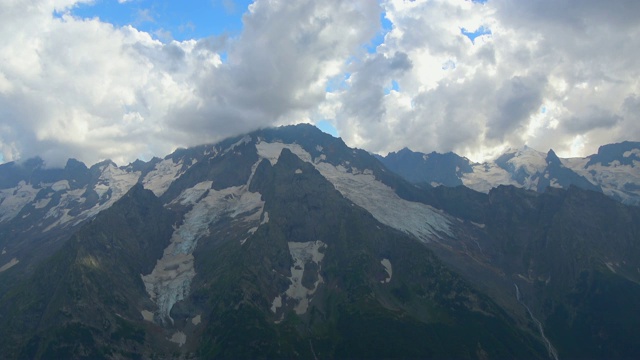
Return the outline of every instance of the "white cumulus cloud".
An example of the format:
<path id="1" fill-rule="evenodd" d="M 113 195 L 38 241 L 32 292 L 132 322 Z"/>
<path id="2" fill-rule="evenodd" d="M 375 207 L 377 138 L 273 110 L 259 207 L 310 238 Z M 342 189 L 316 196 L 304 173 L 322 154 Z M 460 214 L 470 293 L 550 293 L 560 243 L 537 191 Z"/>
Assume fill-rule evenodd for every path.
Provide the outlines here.
<path id="1" fill-rule="evenodd" d="M 134 25 L 118 27 L 96 18 L 86 19 L 73 16 L 73 7 L 86 0 L 13 0 L 0 2 L 0 148 L 4 161 L 42 156 L 50 166 L 61 165 L 71 156 L 91 164 L 108 157 L 121 165 L 139 158 L 165 155 L 177 147 L 210 142 L 265 126 L 302 122 L 331 121 L 348 144 L 383 153 L 407 146 L 420 151 L 455 151 L 479 160 L 508 146 L 528 145 L 544 151 L 552 147 L 562 156 L 592 154 L 601 143 L 640 139 L 640 68 L 635 64 L 640 52 L 640 4 L 631 0 L 593 1 L 544 0 L 523 2 L 489 0 L 485 3 L 461 0 L 356 0 L 298 1 L 256 0 L 243 15 L 243 29 L 237 37 L 215 36 L 178 42 L 136 29 Z M 392 26 L 372 52 L 366 48 L 380 31 L 381 14 Z M 473 42 L 462 33 L 484 30 Z"/>

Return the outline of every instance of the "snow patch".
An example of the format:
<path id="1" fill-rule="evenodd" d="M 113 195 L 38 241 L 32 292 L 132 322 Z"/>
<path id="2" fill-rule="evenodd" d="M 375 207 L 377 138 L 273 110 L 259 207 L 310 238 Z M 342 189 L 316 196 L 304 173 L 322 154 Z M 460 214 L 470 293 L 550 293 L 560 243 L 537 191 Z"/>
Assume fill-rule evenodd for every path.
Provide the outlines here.
<path id="1" fill-rule="evenodd" d="M 382 223 L 414 236 L 421 241 L 426 242 L 439 238 L 444 234 L 453 236 L 450 229 L 450 221 L 439 211 L 428 205 L 416 202 L 408 201 L 399 197 L 391 188 L 379 181 L 372 174 L 352 174 L 343 165 L 334 166 L 323 161 L 315 165 L 320 173 L 331 182 L 342 195 L 354 203 L 370 212 L 376 219 Z"/>
<path id="2" fill-rule="evenodd" d="M 193 325 L 197 325 L 196 326 L 200 324 L 201 322 L 201 315 L 195 315 L 197 316 L 193 317 L 191 321 Z"/>
<path id="3" fill-rule="evenodd" d="M 302 174 L 303 171 L 300 169 L 296 169 L 295 172 L 295 174 Z"/>
<path id="4" fill-rule="evenodd" d="M 291 267 L 290 285 L 284 294 L 289 299 L 295 300 L 294 312 L 299 315 L 305 314 L 308 308 L 309 304 L 319 285 L 325 281 L 320 274 L 321 270 L 321 263 L 324 257 L 324 253 L 319 250 L 326 249 L 326 244 L 319 240 L 308 242 L 288 242 L 289 251 L 295 263 Z M 307 288 L 302 284 L 302 280 L 305 269 L 305 265 L 312 262 L 319 266 L 315 276 L 316 280 L 311 289 Z M 273 300 L 271 310 L 275 313 L 282 305 L 282 297 L 279 295 Z"/>
<path id="5" fill-rule="evenodd" d="M 98 195 L 99 198 L 102 199 L 106 193 L 107 193 L 110 188 L 107 184 L 101 183 L 99 183 L 95 185 L 94 190 Z"/>
<path id="6" fill-rule="evenodd" d="M 557 178 L 554 178 L 550 180 L 550 187 L 558 188 L 562 188 L 562 187 L 559 183 Z"/>
<path id="7" fill-rule="evenodd" d="M 213 181 L 205 181 L 197 184 L 191 188 L 184 190 L 178 197 L 174 202 L 178 202 L 183 205 L 195 205 L 198 200 L 208 191 L 212 188 Z"/>
<path id="8" fill-rule="evenodd" d="M 20 181 L 18 185 L 13 188 L 0 190 L 0 222 L 5 222 L 14 218 L 22 209 L 25 205 L 33 201 L 40 189 L 36 189 L 30 184 L 28 184 L 24 181 Z"/>
<path id="9" fill-rule="evenodd" d="M 151 322 L 153 322 L 154 316 L 155 315 L 151 312 L 147 310 L 142 310 L 141 313 L 143 320 Z"/>
<path id="10" fill-rule="evenodd" d="M 392 267 L 391 263 L 388 259 L 384 258 L 386 259 L 381 260 L 381 264 L 383 265 L 388 276 L 386 279 L 381 281 L 381 283 L 388 283 L 391 281 L 392 277 Z"/>
<path id="11" fill-rule="evenodd" d="M 86 186 L 85 188 L 68 191 L 62 194 L 57 205 L 49 209 L 44 216 L 45 219 L 51 218 L 58 219 L 43 231 L 48 231 L 55 227 L 65 224 L 74 219 L 74 218 L 68 215 L 69 212 L 74 203 L 82 204 L 85 200 L 82 196 L 86 190 Z M 81 213 L 78 217 L 79 218 L 86 214 Z"/>
<path id="12" fill-rule="evenodd" d="M 303 149 L 300 145 L 296 144 L 286 144 L 279 142 L 270 143 L 261 141 L 256 144 L 256 147 L 259 157 L 269 160 L 272 166 L 276 164 L 282 150 L 285 148 L 289 149 L 292 153 L 296 154 L 300 159 L 307 162 L 311 162 L 311 155 Z"/>
<path id="13" fill-rule="evenodd" d="M 182 174 L 181 170 L 183 166 L 182 160 L 176 163 L 171 159 L 166 159 L 157 163 L 152 171 L 147 174 L 142 181 L 142 184 L 144 188 L 152 191 L 156 196 L 160 196 L 165 193 L 173 181 L 177 179 Z"/>
<path id="14" fill-rule="evenodd" d="M 70 186 L 68 180 L 61 180 L 51 185 L 51 189 L 56 192 L 70 189 Z"/>
<path id="15" fill-rule="evenodd" d="M 51 200 L 50 196 L 49 198 L 47 198 L 41 199 L 34 204 L 35 209 L 39 209 L 43 208 L 47 206 Z"/>
<path id="16" fill-rule="evenodd" d="M 476 164 L 472 165 L 473 171 L 469 173 L 464 173 L 461 179 L 465 186 L 479 192 L 488 193 L 493 188 L 501 184 L 506 185 L 512 185 L 520 187 L 521 185 L 514 181 L 509 173 L 505 170 L 493 163 L 486 163 L 482 164 Z"/>
<path id="17" fill-rule="evenodd" d="M 627 151 L 623 153 L 623 157 L 626 158 L 630 157 L 631 155 L 635 155 L 635 157 L 640 157 L 640 149 L 632 149 L 634 150 Z"/>
<path id="18" fill-rule="evenodd" d="M 271 310 L 274 313 L 276 313 L 277 309 L 282 306 L 282 297 L 279 295 L 275 297 L 272 303 Z"/>
<path id="19" fill-rule="evenodd" d="M 1 273 L 9 269 L 19 263 L 19 261 L 18 259 L 14 257 L 7 263 L 0 267 L 0 273 Z"/>
<path id="20" fill-rule="evenodd" d="M 319 145 L 316 145 L 315 149 L 320 152 L 324 151 L 323 150 L 323 147 Z"/>
<path id="21" fill-rule="evenodd" d="M 186 342 L 187 338 L 187 335 L 180 331 L 175 333 L 174 333 L 170 339 L 168 340 L 179 345 L 179 347 L 183 346 Z"/>

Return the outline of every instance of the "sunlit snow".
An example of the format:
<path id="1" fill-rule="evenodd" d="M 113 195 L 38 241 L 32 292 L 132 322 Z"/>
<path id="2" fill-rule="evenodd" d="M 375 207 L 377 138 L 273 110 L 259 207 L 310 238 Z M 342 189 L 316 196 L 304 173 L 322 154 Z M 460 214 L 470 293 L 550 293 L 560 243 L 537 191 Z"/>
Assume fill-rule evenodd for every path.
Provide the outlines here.
<path id="1" fill-rule="evenodd" d="M 380 222 L 414 236 L 420 240 L 426 242 L 437 239 L 444 235 L 453 236 L 450 229 L 450 222 L 442 212 L 428 205 L 416 202 L 408 201 L 399 197 L 392 189 L 378 180 L 366 170 L 361 173 L 357 171 L 349 171 L 344 166 L 338 165 L 337 167 L 325 162 L 320 162 L 315 165 L 322 175 L 330 181 L 343 196 L 370 212 Z"/>
<path id="2" fill-rule="evenodd" d="M 183 166 L 182 160 L 176 163 L 171 159 L 166 159 L 157 163 L 152 171 L 147 174 L 142 181 L 143 187 L 152 191 L 157 196 L 164 194 L 174 180 L 178 178 L 181 173 L 180 171 Z"/>
<path id="3" fill-rule="evenodd" d="M 261 141 L 256 144 L 256 148 L 260 157 L 269 160 L 272 165 L 276 164 L 282 150 L 285 148 L 289 149 L 291 152 L 295 154 L 304 161 L 311 162 L 311 155 L 303 149 L 300 145 L 296 144 L 286 144 L 279 142 L 270 143 Z"/>
<path id="4" fill-rule="evenodd" d="M 634 160 L 632 165 L 623 165 L 616 161 L 613 162 L 607 166 L 598 163 L 587 166 L 589 158 L 573 158 L 562 160 L 564 165 L 585 178 L 594 184 L 600 185 L 604 194 L 612 197 L 621 199 L 622 203 L 636 204 L 640 203 L 638 199 L 640 196 L 640 190 L 637 186 L 640 182 L 640 162 Z M 624 153 L 629 156 L 639 149 L 635 149 Z M 627 184 L 631 185 L 629 189 L 624 189 Z"/>
<path id="5" fill-rule="evenodd" d="M 498 184 L 520 186 L 511 176 L 507 171 L 492 163 L 486 163 L 482 164 L 473 164 L 473 172 L 469 173 L 464 173 L 461 179 L 464 185 L 476 191 L 487 193 Z"/>

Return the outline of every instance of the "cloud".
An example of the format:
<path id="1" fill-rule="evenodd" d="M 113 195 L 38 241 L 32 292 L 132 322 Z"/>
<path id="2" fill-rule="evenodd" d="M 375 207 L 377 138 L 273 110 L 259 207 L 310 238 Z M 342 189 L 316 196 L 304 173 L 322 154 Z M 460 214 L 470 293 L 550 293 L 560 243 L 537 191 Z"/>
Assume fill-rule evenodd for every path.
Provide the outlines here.
<path id="1" fill-rule="evenodd" d="M 487 131 L 486 136 L 490 139 L 497 139 L 502 141 L 506 135 L 520 129 L 523 125 L 527 123 L 533 113 L 541 107 L 542 103 L 542 94 L 546 81 L 543 76 L 529 76 L 525 77 L 515 76 L 513 78 L 505 80 L 500 86 L 495 95 L 496 110 L 487 121 Z"/>
<path id="2" fill-rule="evenodd" d="M 184 75 L 169 68 L 175 54 L 162 51 L 165 47 L 147 34 L 130 27 L 116 28 L 97 19 L 83 20 L 74 18 L 64 12 L 71 6 L 54 8 L 47 2 L 42 2 L 37 6 L 8 9 L 22 12 L 18 18 L 3 10 L 1 31 L 7 40 L 0 45 L 0 54 L 5 61 L 0 65 L 0 72 L 10 85 L 0 93 L 0 106 L 3 110 L 0 125 L 11 130 L 0 135 L 5 160 L 41 155 L 53 165 L 63 164 L 66 157 L 74 156 L 91 162 L 110 157 L 122 162 L 138 156 L 149 156 L 152 145 L 166 151 L 170 149 L 153 141 L 157 127 L 169 104 L 189 92 L 188 86 L 180 82 Z M 127 116 L 137 113 L 145 121 L 129 122 Z M 62 16 L 53 16 L 53 10 L 62 12 Z M 4 10 L 12 6 L 3 3 Z"/>
<path id="3" fill-rule="evenodd" d="M 562 126 L 569 132 L 577 134 L 582 134 L 597 129 L 610 129 L 619 123 L 622 119 L 622 117 L 616 114 L 611 113 L 606 110 L 594 106 L 590 106 L 585 109 L 584 113 L 579 116 L 572 116 L 562 122 Z"/>
<path id="4" fill-rule="evenodd" d="M 377 19 L 379 8 L 374 1 L 351 2 L 333 0 L 320 2 L 308 1 L 289 3 L 274 1 L 260 1 L 251 5 L 248 13 L 244 15 L 244 32 L 228 47 L 228 61 L 218 67 L 205 69 L 190 80 L 195 87 L 195 95 L 189 102 L 175 106 L 168 118 L 168 123 L 175 131 L 182 132 L 186 129 L 191 132 L 209 134 L 225 130 L 226 134 L 247 131 L 257 126 L 266 126 L 278 123 L 310 121 L 310 112 L 326 99 L 326 81 L 342 72 L 346 61 L 364 43 L 376 33 L 378 24 L 372 19 Z"/>
<path id="5" fill-rule="evenodd" d="M 351 82 L 351 88 L 336 90 L 331 98 L 340 133 L 348 143 L 382 153 L 405 146 L 424 151 L 457 151 L 478 159 L 507 146 L 517 147 L 526 144 L 544 150 L 552 147 L 565 156 L 585 155 L 596 151 L 601 143 L 640 138 L 636 117 L 632 111 L 635 95 L 640 92 L 637 81 L 640 69 L 634 64 L 640 53 L 639 24 L 640 6 L 636 1 L 586 1 L 578 6 L 569 1 L 544 0 L 524 3 L 502 0 L 491 0 L 485 3 L 451 0 L 386 0 L 381 3 L 393 27 L 371 58 L 401 51 L 414 66 L 395 79 L 401 91 L 384 94 L 385 84 L 369 81 L 367 88 Z M 350 69 L 352 79 L 372 73 L 370 61 L 365 60 Z M 484 29 L 486 33 L 471 41 L 460 29 Z M 378 64 L 378 77 L 390 77 L 391 71 Z M 579 140 L 586 145 L 577 153 L 574 144 Z"/>
<path id="6" fill-rule="evenodd" d="M 164 156 L 176 147 L 216 141 L 227 136 L 274 124 L 309 121 L 313 110 L 325 99 L 325 84 L 328 79 L 342 72 L 347 60 L 378 30 L 379 7 L 375 1 L 301 1 L 294 4 L 265 0 L 254 3 L 243 19 L 245 28 L 241 35 L 231 41 L 225 37 L 162 43 L 130 26 L 118 28 L 97 19 L 82 19 L 71 16 L 68 11 L 78 2 L 70 0 L 58 2 L 54 5 L 45 0 L 31 0 L 36 6 L 21 6 L 15 2 L 0 3 L 0 32 L 5 40 L 0 46 L 0 56 L 4 60 L 0 66 L 0 127 L 0 148 L 6 161 L 40 155 L 51 165 L 62 165 L 68 156 L 92 163 L 108 157 L 121 164 L 139 157 Z M 228 60 L 221 61 L 223 52 Z"/>
<path id="7" fill-rule="evenodd" d="M 479 160 L 508 146 L 517 147 L 525 144 L 543 150 L 553 147 L 560 156 L 593 154 L 602 143 L 640 139 L 639 102 L 640 70 L 635 61 L 640 55 L 640 2 L 583 0 L 579 6 L 567 0 L 544 0 L 525 2 L 490 0 L 484 3 L 459 0 L 358 0 L 296 1 L 256 0 L 243 16 L 243 31 L 236 37 L 221 36 L 175 42 L 167 32 L 161 42 L 132 26 L 117 27 L 99 20 L 72 17 L 70 10 L 84 0 L 29 0 L 0 2 L 0 131 L 0 150 L 5 161 L 40 155 L 51 165 L 62 165 L 67 157 L 77 157 L 90 164 L 109 157 L 121 165 L 137 158 L 165 155 L 177 147 L 214 141 L 260 127 L 300 122 L 330 121 L 348 144 L 377 152 L 394 151 L 404 146 L 423 151 L 455 151 Z M 373 50 L 371 42 L 379 34 L 381 13 L 392 26 Z M 483 29 L 472 42 L 461 29 Z M 146 13 L 152 18 L 162 14 Z"/>

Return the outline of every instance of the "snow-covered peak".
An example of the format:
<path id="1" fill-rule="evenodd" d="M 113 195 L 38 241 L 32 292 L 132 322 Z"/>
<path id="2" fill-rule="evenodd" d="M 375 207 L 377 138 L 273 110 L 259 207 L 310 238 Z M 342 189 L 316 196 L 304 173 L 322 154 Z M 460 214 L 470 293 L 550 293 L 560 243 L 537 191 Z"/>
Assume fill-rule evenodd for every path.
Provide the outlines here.
<path id="1" fill-rule="evenodd" d="M 507 169 L 516 172 L 522 169 L 528 174 L 531 175 L 544 172 L 544 170 L 547 164 L 546 159 L 546 153 L 540 152 L 525 145 L 525 146 L 512 152 L 508 152 L 503 155 L 513 155 L 505 162 L 513 168 Z"/>
<path id="2" fill-rule="evenodd" d="M 149 189 L 157 196 L 161 196 L 169 187 L 173 181 L 179 177 L 184 172 L 182 159 L 176 162 L 171 158 L 166 158 L 156 164 L 153 170 L 151 171 L 142 179 L 142 183 L 145 189 Z"/>

